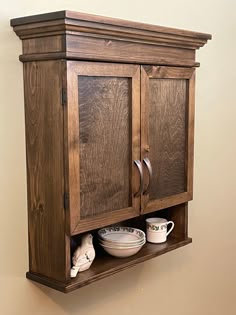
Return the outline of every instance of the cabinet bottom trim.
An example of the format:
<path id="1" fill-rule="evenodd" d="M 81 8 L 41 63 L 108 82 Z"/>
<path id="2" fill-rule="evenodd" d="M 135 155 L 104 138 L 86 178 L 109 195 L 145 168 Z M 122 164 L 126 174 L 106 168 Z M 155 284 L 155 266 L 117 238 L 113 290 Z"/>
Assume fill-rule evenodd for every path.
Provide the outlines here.
<path id="1" fill-rule="evenodd" d="M 126 258 L 122 259 L 113 257 L 105 254 L 98 257 L 90 269 L 79 274 L 76 278 L 64 283 L 31 272 L 27 272 L 26 275 L 27 278 L 62 292 L 67 293 L 89 284 L 95 281 L 99 280 L 136 265 L 140 263 L 153 258 L 161 255 L 178 248 L 186 245 L 192 242 L 192 239 L 190 238 L 183 239 L 170 237 L 166 243 L 160 244 L 156 244 L 146 243 L 142 249 L 136 255 Z"/>

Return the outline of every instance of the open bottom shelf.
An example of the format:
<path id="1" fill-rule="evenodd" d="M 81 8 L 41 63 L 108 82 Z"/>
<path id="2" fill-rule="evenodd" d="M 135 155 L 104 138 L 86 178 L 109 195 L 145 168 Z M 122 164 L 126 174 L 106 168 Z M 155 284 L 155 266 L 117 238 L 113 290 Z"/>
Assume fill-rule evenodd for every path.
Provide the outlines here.
<path id="1" fill-rule="evenodd" d="M 136 265 L 140 263 L 150 259 L 168 252 L 175 249 L 186 245 L 192 242 L 191 238 L 182 239 L 170 237 L 166 243 L 160 244 L 156 244 L 146 243 L 140 251 L 136 255 L 126 258 L 116 258 L 106 254 L 96 257 L 94 262 L 89 270 L 79 273 L 76 278 L 64 283 L 53 280 L 31 272 L 27 272 L 26 275 L 27 278 L 53 288 L 62 292 L 67 293 L 74 290 L 89 284 L 90 283 L 114 274 L 121 271 Z"/>

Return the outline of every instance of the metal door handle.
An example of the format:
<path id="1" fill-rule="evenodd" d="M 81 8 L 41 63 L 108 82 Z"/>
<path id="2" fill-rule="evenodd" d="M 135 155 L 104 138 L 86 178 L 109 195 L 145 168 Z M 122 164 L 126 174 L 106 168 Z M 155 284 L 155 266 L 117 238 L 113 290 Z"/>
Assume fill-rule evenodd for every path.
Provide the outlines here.
<path id="1" fill-rule="evenodd" d="M 149 175 L 149 183 L 146 189 L 143 193 L 145 195 L 149 194 L 151 185 L 152 177 L 153 171 L 152 173 L 152 168 L 150 160 L 148 158 L 144 158 L 143 161 L 144 164 L 147 168 Z"/>
<path id="2" fill-rule="evenodd" d="M 137 197 L 141 195 L 143 191 L 143 173 L 142 164 L 140 160 L 134 160 L 134 164 L 137 166 L 140 176 L 140 185 L 139 189 L 134 195 L 134 197 Z"/>

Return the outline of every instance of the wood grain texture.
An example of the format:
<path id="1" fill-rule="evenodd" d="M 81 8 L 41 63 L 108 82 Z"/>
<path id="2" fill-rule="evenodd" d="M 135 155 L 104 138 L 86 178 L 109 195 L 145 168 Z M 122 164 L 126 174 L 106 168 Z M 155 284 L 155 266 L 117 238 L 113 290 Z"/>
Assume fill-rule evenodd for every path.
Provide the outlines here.
<path id="1" fill-rule="evenodd" d="M 77 221 L 75 229 L 72 231 L 71 235 L 76 235 L 88 231 L 118 223 L 119 222 L 136 217 L 140 215 L 140 208 L 134 209 L 134 207 L 128 207 L 130 208 L 126 208 L 118 210 L 113 211 L 111 215 L 107 213 L 100 214 Z M 140 198 L 136 198 L 138 202 L 139 204 L 140 202 Z"/>
<path id="2" fill-rule="evenodd" d="M 148 77 L 148 78 L 163 79 L 189 79 L 192 77 L 194 70 L 193 68 L 185 68 L 173 67 L 167 66 L 169 67 L 163 66 L 145 66 L 144 70 Z"/>
<path id="3" fill-rule="evenodd" d="M 88 60 L 134 63 L 185 66 L 196 66 L 199 64 L 195 62 L 195 50 L 205 45 L 208 39 L 210 39 L 212 35 L 146 24 L 90 15 L 86 14 L 67 11 L 61 11 L 47 14 L 10 20 L 16 34 L 23 40 L 24 53 L 20 58 L 21 61 L 27 61 L 63 58 L 67 59 Z M 55 46 L 55 37 L 63 39 L 60 47 Z"/>
<path id="4" fill-rule="evenodd" d="M 63 172 L 64 188 L 63 203 L 65 215 L 64 221 L 65 235 L 65 271 L 66 279 L 70 279 L 71 259 L 71 247 L 70 249 L 71 241 L 70 237 L 71 233 L 71 214 L 68 208 L 65 207 L 65 195 L 67 195 L 68 197 L 69 185 L 67 173 L 68 169 L 68 158 L 65 156 L 68 152 L 67 132 L 68 130 L 68 111 L 66 110 L 67 104 L 67 98 L 65 98 L 63 104 L 62 95 L 62 89 L 67 92 L 67 65 L 66 60 L 61 60 L 61 95 L 61 105 L 63 108 L 63 145 L 64 167 Z"/>
<path id="5" fill-rule="evenodd" d="M 192 49 L 165 47 L 167 46 L 159 46 L 144 42 L 140 43 L 135 41 L 120 41 L 111 37 L 100 38 L 89 36 L 80 35 L 80 45 L 75 45 L 77 37 L 67 35 L 66 40 L 67 46 L 63 45 L 60 51 L 57 51 L 51 44 L 47 46 L 43 46 L 44 44 L 43 38 L 40 37 L 37 43 L 40 47 L 40 51 L 36 53 L 32 52 L 20 55 L 19 59 L 23 62 L 39 60 L 58 59 L 79 60 L 102 61 L 143 64 L 154 64 L 176 66 L 198 67 L 201 64 L 195 60 L 195 51 Z M 137 51 L 137 54 L 133 54 L 133 51 Z M 57 35 L 53 34 L 51 35 L 54 37 Z M 29 43 L 25 44 L 29 47 Z M 35 49 L 32 46 L 32 51 Z"/>
<path id="6" fill-rule="evenodd" d="M 188 111 L 187 128 L 188 132 L 187 133 L 186 146 L 187 148 L 186 161 L 187 183 L 187 189 L 191 196 L 191 200 L 193 197 L 193 181 L 194 159 L 194 127 L 195 105 L 195 70 L 194 70 L 191 77 L 190 78 L 188 84 Z"/>
<path id="7" fill-rule="evenodd" d="M 186 80 L 180 79 L 151 79 L 149 87 L 149 141 L 150 151 L 149 158 L 151 162 L 153 170 L 153 174 L 150 195 L 151 200 L 157 199 L 177 194 L 186 191 L 185 157 L 186 126 L 186 95 L 187 91 Z"/>
<path id="8" fill-rule="evenodd" d="M 140 159 L 140 80 L 139 67 L 132 65 L 123 65 L 81 62 L 71 62 L 67 62 L 68 72 L 68 104 L 67 108 L 68 130 L 68 152 L 69 156 L 68 169 L 70 204 L 70 217 L 72 234 L 81 232 L 80 227 L 83 231 L 91 229 L 95 222 L 99 226 L 104 223 L 104 212 L 112 212 L 113 218 L 128 218 L 138 214 L 140 209 L 140 200 L 132 195 L 137 189 L 138 175 L 133 165 L 133 159 Z M 110 223 L 111 219 L 107 214 L 106 221 Z M 97 215 L 102 215 L 100 223 Z"/>
<path id="9" fill-rule="evenodd" d="M 140 63 L 168 64 L 169 63 L 182 65 L 186 64 L 192 66 L 195 64 L 195 51 L 192 49 L 185 49 L 151 44 L 144 42 L 137 42 L 117 39 L 109 36 L 108 38 L 85 36 L 80 36 L 80 40 L 78 42 L 78 36 L 72 35 L 67 35 L 67 48 L 68 54 L 74 58 L 80 58 L 90 60 L 106 60 L 119 62 Z"/>
<path id="10" fill-rule="evenodd" d="M 122 31 L 127 31 L 134 32 L 138 30 L 144 30 L 149 31 L 157 35 L 157 34 L 162 33 L 168 35 L 175 35 L 180 37 L 182 36 L 188 39 L 205 40 L 211 39 L 211 35 L 202 33 L 165 27 L 154 25 L 136 22 L 112 18 L 89 14 L 77 12 L 70 11 L 66 10 L 66 11 L 53 12 L 49 13 L 19 18 L 11 19 L 11 26 L 22 26 L 27 29 L 27 24 L 35 23 L 34 25 L 38 25 L 36 23 L 43 23 L 52 22 L 55 20 L 63 21 L 65 23 L 76 24 L 76 22 L 85 26 L 86 21 L 88 25 L 92 24 L 94 27 L 101 28 L 114 28 L 117 26 Z"/>
<path id="11" fill-rule="evenodd" d="M 81 273 L 78 277 L 66 283 L 57 282 L 42 276 L 38 275 L 34 273 L 27 273 L 27 278 L 53 288 L 62 292 L 67 293 L 89 284 L 91 283 L 112 275 L 116 273 L 127 269 L 145 261 L 156 257 L 181 247 L 191 243 L 193 239 L 189 238 L 174 238 L 170 236 L 166 243 L 155 245 L 157 244 L 146 243 L 140 251 L 136 255 L 126 258 L 121 259 L 112 257 L 105 253 L 102 255 L 97 257 L 90 269 Z"/>
<path id="12" fill-rule="evenodd" d="M 144 167 L 143 160 L 146 158 L 150 159 L 149 158 L 150 147 L 149 142 L 149 130 L 150 132 L 149 123 L 149 78 L 146 70 L 147 69 L 142 66 L 141 67 L 141 79 L 140 77 L 141 83 L 141 118 L 140 122 L 141 128 L 141 159 L 143 167 L 144 173 L 144 190 L 146 190 L 148 186 L 152 184 L 150 180 L 150 177 L 147 171 L 146 167 Z M 146 211 L 149 204 L 149 194 L 142 194 L 141 197 L 141 212 L 143 213 Z M 157 208 L 151 208 L 151 211 L 157 210 Z"/>
<path id="13" fill-rule="evenodd" d="M 43 54 L 47 53 L 60 52 L 65 50 L 65 35 L 54 35 L 56 36 L 51 36 L 35 38 L 25 39 L 23 42 L 23 54 L 39 54 L 43 53 Z"/>
<path id="14" fill-rule="evenodd" d="M 65 252 L 68 240 L 65 235 L 63 200 L 64 186 L 63 119 L 63 110 L 60 102 L 61 80 L 61 62 L 57 61 L 48 62 L 30 63 L 24 64 L 25 117 L 26 123 L 27 178 L 28 186 L 28 211 L 29 233 L 29 254 L 30 271 L 42 274 L 56 280 L 65 281 L 67 276 L 66 271 L 68 261 Z"/>
<path id="15" fill-rule="evenodd" d="M 161 210 L 166 208 L 169 207 L 181 204 L 189 201 L 192 200 L 192 196 L 190 192 L 186 192 L 178 194 L 177 194 L 166 197 L 161 198 L 159 199 L 149 200 L 148 195 L 145 199 L 144 198 L 145 202 L 143 202 L 144 206 L 142 209 L 142 213 L 150 213 L 156 210 Z"/>
<path id="16" fill-rule="evenodd" d="M 141 109 L 142 107 L 141 120 L 142 131 L 141 138 L 141 159 L 150 158 L 153 170 L 153 174 L 151 184 L 151 194 L 142 196 L 142 212 L 145 213 L 182 203 L 192 199 L 193 164 L 193 132 L 194 110 L 194 69 L 170 67 L 150 66 L 143 66 L 141 69 L 141 85 L 142 89 L 141 98 Z M 148 173 L 144 166 L 145 178 L 144 188 L 148 186 Z"/>
<path id="17" fill-rule="evenodd" d="M 186 203 L 182 203 L 184 204 L 177 205 L 173 207 L 167 208 L 168 209 L 161 211 L 164 213 L 163 217 L 167 219 L 169 221 L 173 221 L 175 224 L 173 231 L 171 233 L 172 237 L 177 238 L 188 238 L 188 204 Z"/>
<path id="18" fill-rule="evenodd" d="M 131 159 L 132 137 L 130 125 L 132 121 L 131 114 L 131 105 L 132 99 L 130 82 L 128 78 L 112 78 L 80 76 L 78 80 L 79 96 L 80 167 L 80 193 L 81 219 L 98 214 L 129 207 L 131 206 L 131 185 L 130 170 L 132 163 Z"/>

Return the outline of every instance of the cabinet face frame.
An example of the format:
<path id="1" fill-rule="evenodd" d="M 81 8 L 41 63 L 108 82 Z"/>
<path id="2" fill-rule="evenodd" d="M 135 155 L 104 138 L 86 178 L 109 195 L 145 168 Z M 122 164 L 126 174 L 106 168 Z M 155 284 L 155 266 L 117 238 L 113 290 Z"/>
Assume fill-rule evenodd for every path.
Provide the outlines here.
<path id="1" fill-rule="evenodd" d="M 64 83 L 67 88 L 67 104 L 64 119 L 64 130 L 65 162 L 65 184 L 66 190 L 69 194 L 69 209 L 66 220 L 67 232 L 73 235 L 97 228 L 102 226 L 111 224 L 134 217 L 140 214 L 140 197 L 134 197 L 136 190 L 138 192 L 140 180 L 138 171 L 132 161 L 140 158 L 140 65 L 120 64 L 90 62 L 66 61 L 67 71 L 67 77 Z M 80 213 L 80 174 L 79 129 L 79 107 L 78 76 L 105 77 L 112 77 L 129 78 L 131 81 L 131 87 L 132 92 L 131 101 L 132 107 L 131 112 L 132 126 L 131 137 L 132 141 L 131 156 L 132 168 L 130 177 L 132 181 L 131 186 L 130 195 L 132 206 L 127 208 L 116 210 L 95 215 L 85 218 L 81 218 Z"/>
<path id="2" fill-rule="evenodd" d="M 141 198 L 141 213 L 147 213 L 192 200 L 193 196 L 193 166 L 194 144 L 194 106 L 195 94 L 194 96 L 195 88 L 195 68 L 185 68 L 162 66 L 141 66 L 141 159 L 142 161 L 149 156 L 149 89 L 149 79 L 186 79 L 188 82 L 187 86 L 186 122 L 186 128 L 185 126 L 186 134 L 185 166 L 186 182 L 186 190 L 185 192 L 154 200 L 149 200 L 149 194 L 145 195 L 143 194 Z"/>

